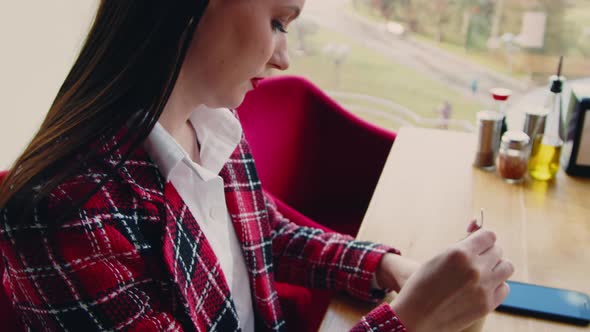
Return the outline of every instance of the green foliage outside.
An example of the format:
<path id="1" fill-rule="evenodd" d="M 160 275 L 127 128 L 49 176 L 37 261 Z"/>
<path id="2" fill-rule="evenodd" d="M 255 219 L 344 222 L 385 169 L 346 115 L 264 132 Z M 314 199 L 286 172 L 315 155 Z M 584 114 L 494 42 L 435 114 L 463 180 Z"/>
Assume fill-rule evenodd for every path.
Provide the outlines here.
<path id="1" fill-rule="evenodd" d="M 453 105 L 453 119 L 463 119 L 471 121 L 475 119 L 475 113 L 485 107 L 469 95 L 454 90 L 422 73 L 398 64 L 390 59 L 360 45 L 346 36 L 322 29 L 319 30 L 305 38 L 307 51 L 307 55 L 296 55 L 292 51 L 291 66 L 288 73 L 304 76 L 311 80 L 325 91 L 345 91 L 369 95 L 385 99 L 401 105 L 424 117 L 435 118 L 439 116 L 435 111 L 446 99 Z M 335 64 L 322 51 L 327 44 L 349 45 L 350 53 L 337 70 Z M 358 113 L 361 117 L 387 128 L 396 129 L 399 124 L 373 114 Z M 300 45 L 296 33 L 289 33 L 290 45 L 294 51 Z"/>
<path id="2" fill-rule="evenodd" d="M 496 32 L 498 36 L 507 33 L 517 34 L 520 30 L 523 13 L 529 11 L 541 11 L 549 14 L 544 48 L 540 50 L 526 50 L 531 52 L 552 55 L 575 55 L 585 51 L 590 45 L 590 40 L 580 40 L 585 27 L 590 25 L 588 18 L 590 14 L 590 1 L 585 0 L 433 0 L 353 0 L 355 8 L 367 7 L 375 14 L 387 19 L 403 22 L 412 31 L 429 37 L 439 41 L 452 43 L 475 49 L 485 49 L 487 40 Z M 494 33 L 493 28 L 494 19 L 498 19 L 498 29 Z M 501 10 L 499 4 L 502 3 Z"/>
<path id="3" fill-rule="evenodd" d="M 566 58 L 564 70 L 567 77 L 571 79 L 590 76 L 590 1 L 586 0 L 352 0 L 351 9 L 357 13 L 378 22 L 390 20 L 402 23 L 412 32 L 411 37 L 425 43 L 430 43 L 501 73 L 539 83 L 546 81 L 548 75 L 554 73 L 558 56 L 563 54 Z M 539 49 L 515 47 L 509 50 L 504 43 L 500 42 L 497 49 L 488 49 L 488 41 L 492 40 L 501 41 L 501 37 L 506 34 L 517 35 L 521 32 L 523 16 L 527 12 L 543 12 L 548 14 L 543 48 Z"/>

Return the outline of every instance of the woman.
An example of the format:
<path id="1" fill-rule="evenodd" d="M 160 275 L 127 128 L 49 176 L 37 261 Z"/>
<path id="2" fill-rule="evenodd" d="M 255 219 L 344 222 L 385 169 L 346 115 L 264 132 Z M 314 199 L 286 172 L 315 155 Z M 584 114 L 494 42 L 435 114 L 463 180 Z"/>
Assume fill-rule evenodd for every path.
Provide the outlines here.
<path id="1" fill-rule="evenodd" d="M 359 331 L 457 331 L 494 309 L 509 292 L 504 281 L 512 274 L 512 265 L 504 259 L 491 231 L 471 229 L 473 234 L 421 266 L 400 256 L 395 249 L 295 225 L 280 215 L 273 202 L 264 195 L 238 121 L 231 111 L 270 69 L 286 70 L 288 64 L 285 29 L 301 10 L 305 0 L 134 0 L 102 1 L 84 47 L 60 90 L 40 130 L 12 168 L 0 190 L 1 249 L 6 267 L 4 286 L 24 326 L 34 330 L 245 330 L 286 330 L 273 280 L 346 291 L 360 300 L 381 300 L 386 289 L 401 291 L 393 303 L 379 306 L 353 328 Z"/>

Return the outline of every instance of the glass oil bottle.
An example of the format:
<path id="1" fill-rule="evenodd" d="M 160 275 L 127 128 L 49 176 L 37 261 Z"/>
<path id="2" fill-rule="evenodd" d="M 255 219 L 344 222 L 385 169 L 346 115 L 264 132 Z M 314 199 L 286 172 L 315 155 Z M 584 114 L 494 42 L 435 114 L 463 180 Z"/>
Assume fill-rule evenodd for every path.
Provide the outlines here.
<path id="1" fill-rule="evenodd" d="M 545 129 L 541 138 L 533 145 L 529 165 L 529 173 L 532 178 L 539 180 L 546 181 L 555 178 L 560 166 L 560 159 L 561 149 L 564 142 L 564 132 L 562 116 L 562 94 L 564 77 L 560 76 L 562 60 L 561 58 L 557 75 L 551 76 L 550 81 L 550 92 L 545 106 L 548 112 Z"/>

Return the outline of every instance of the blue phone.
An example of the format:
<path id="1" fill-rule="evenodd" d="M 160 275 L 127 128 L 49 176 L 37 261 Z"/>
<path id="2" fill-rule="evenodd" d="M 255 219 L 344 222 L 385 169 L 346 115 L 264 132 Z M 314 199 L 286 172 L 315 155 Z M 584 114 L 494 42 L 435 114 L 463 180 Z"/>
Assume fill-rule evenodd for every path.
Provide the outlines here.
<path id="1" fill-rule="evenodd" d="M 505 300 L 497 309 L 499 311 L 524 315 L 564 322 L 584 326 L 590 324 L 590 297 L 586 294 L 581 292 L 518 282 L 508 281 L 510 288 L 510 293 Z"/>

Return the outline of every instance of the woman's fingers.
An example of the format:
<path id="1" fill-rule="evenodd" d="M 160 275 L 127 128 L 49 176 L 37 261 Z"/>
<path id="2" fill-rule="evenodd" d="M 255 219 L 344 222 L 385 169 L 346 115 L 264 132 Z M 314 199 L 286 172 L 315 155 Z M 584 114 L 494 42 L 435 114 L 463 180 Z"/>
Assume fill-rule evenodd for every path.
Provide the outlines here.
<path id="1" fill-rule="evenodd" d="M 505 282 L 503 282 L 496 288 L 493 294 L 492 303 L 492 310 L 495 310 L 505 299 L 508 295 L 510 291 L 510 289 L 509 285 Z"/>
<path id="2" fill-rule="evenodd" d="M 500 246 L 496 245 L 495 245 L 484 252 L 480 255 L 480 261 L 483 267 L 490 270 L 494 269 L 498 263 L 499 263 L 503 256 L 503 250 Z"/>
<path id="3" fill-rule="evenodd" d="M 472 234 L 463 241 L 469 252 L 479 255 L 485 252 L 492 247 L 493 247 L 496 241 L 496 236 L 494 232 L 484 229 L 479 229 Z"/>
<path id="4" fill-rule="evenodd" d="M 494 280 L 497 282 L 503 282 L 513 275 L 515 268 L 514 270 L 514 265 L 510 261 L 506 259 L 503 259 L 493 268 L 492 273 L 492 280 Z"/>

